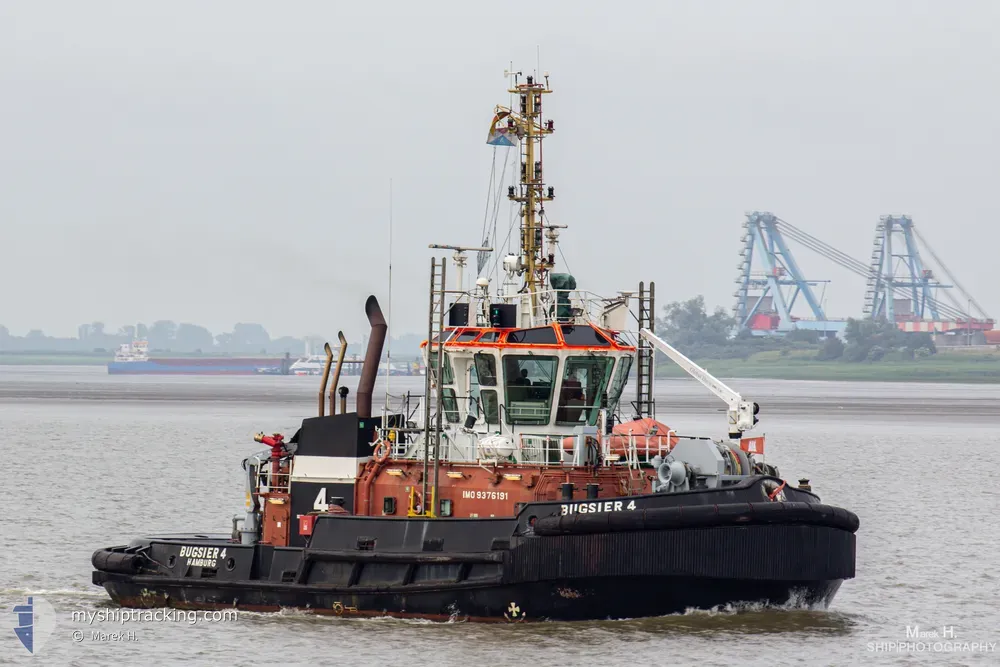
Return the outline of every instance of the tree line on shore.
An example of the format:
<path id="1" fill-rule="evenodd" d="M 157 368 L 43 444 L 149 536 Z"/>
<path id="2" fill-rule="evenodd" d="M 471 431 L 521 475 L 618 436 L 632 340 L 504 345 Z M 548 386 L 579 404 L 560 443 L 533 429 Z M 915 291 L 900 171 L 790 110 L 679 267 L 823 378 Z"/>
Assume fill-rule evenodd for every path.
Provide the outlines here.
<path id="1" fill-rule="evenodd" d="M 810 350 L 814 352 L 813 359 L 820 361 L 867 362 L 912 360 L 928 357 L 938 352 L 930 333 L 906 333 L 887 320 L 848 319 L 843 339 L 833 336 L 823 339 L 817 331 L 794 330 L 781 337 L 769 336 L 756 336 L 745 330 L 733 335 L 739 322 L 720 307 L 709 314 L 702 296 L 685 301 L 670 303 L 664 307 L 663 316 L 657 320 L 658 330 L 672 346 L 693 359 L 746 359 L 758 352 L 776 351 L 785 356 L 796 350 Z"/>
<path id="2" fill-rule="evenodd" d="M 684 354 L 694 359 L 746 359 L 758 352 L 771 351 L 788 354 L 795 350 L 812 350 L 816 361 L 876 362 L 884 360 L 907 360 L 927 357 L 937 352 L 932 336 L 925 333 L 905 333 L 885 320 L 849 319 L 842 340 L 836 337 L 822 338 L 815 331 L 795 330 L 782 337 L 755 336 L 746 331 L 733 335 L 738 322 L 721 307 L 708 313 L 703 296 L 666 304 L 656 330 Z M 138 339 L 147 340 L 150 352 L 192 354 L 256 354 L 297 356 L 303 353 L 308 342 L 313 353 L 321 353 L 324 339 L 316 337 L 271 337 L 262 325 L 255 323 L 236 323 L 231 331 L 213 335 L 206 327 L 160 319 L 151 325 L 124 325 L 113 333 L 100 321 L 79 325 L 77 337 L 48 337 L 40 330 L 31 330 L 24 336 L 14 336 L 0 324 L 0 353 L 111 353 L 121 345 Z M 414 333 L 390 339 L 394 358 L 418 357 L 422 337 Z M 349 345 L 348 354 L 364 354 L 366 339 Z"/>
<path id="3" fill-rule="evenodd" d="M 147 341 L 150 352 L 190 354 L 254 354 L 299 356 L 305 351 L 307 342 L 314 354 L 322 353 L 324 339 L 317 337 L 295 337 L 287 336 L 272 338 L 262 325 L 255 323 L 236 323 L 231 331 L 213 335 L 207 328 L 194 324 L 160 320 L 150 324 L 126 325 L 112 332 L 101 321 L 80 325 L 77 337 L 55 337 L 46 335 L 40 330 L 31 330 L 24 336 L 12 336 L 7 328 L 0 324 L 0 352 L 17 353 L 76 353 L 80 354 L 111 353 L 120 346 L 138 339 Z M 420 337 L 415 334 L 392 339 L 393 357 L 416 356 L 419 352 Z M 366 339 L 348 345 L 348 354 L 364 354 Z"/>

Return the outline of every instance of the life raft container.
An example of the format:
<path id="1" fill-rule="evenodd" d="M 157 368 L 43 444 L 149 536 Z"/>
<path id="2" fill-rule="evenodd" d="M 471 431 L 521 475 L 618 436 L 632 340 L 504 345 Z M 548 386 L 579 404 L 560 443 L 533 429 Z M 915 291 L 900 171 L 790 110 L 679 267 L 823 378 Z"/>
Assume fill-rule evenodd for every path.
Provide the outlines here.
<path id="1" fill-rule="evenodd" d="M 652 418 L 643 418 L 618 424 L 613 427 L 612 432 L 608 439 L 610 454 L 614 455 L 625 456 L 634 441 L 637 452 L 644 453 L 648 452 L 650 457 L 669 452 L 679 440 L 678 436 L 666 425 Z M 575 445 L 576 437 L 569 436 L 563 439 L 563 447 L 565 451 L 572 451 Z M 596 439 L 591 436 L 587 436 L 587 445 L 596 444 Z"/>

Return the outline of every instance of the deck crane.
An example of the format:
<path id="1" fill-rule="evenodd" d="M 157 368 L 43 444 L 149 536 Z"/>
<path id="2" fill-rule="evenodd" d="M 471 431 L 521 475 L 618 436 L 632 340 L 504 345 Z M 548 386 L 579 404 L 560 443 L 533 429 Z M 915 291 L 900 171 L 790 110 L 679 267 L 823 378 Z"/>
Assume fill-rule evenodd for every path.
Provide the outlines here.
<path id="1" fill-rule="evenodd" d="M 673 347 L 661 339 L 648 329 L 642 328 L 639 334 L 657 349 L 662 352 L 676 364 L 727 404 L 728 408 L 727 412 L 729 435 L 730 439 L 738 439 L 742 437 L 743 432 L 751 430 L 758 421 L 756 416 L 759 411 L 759 407 L 757 403 L 744 400 L 742 396 L 689 359 Z"/>

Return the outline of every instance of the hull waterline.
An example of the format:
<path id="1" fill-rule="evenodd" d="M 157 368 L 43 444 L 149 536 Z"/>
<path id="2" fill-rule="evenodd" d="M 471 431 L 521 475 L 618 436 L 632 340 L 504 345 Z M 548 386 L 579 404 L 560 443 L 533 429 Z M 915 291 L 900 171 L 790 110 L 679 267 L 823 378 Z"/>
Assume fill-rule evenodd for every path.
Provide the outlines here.
<path id="1" fill-rule="evenodd" d="M 136 540 L 132 545 L 96 551 L 93 583 L 104 587 L 115 602 L 124 606 L 269 611 L 290 608 L 340 616 L 388 616 L 485 621 L 558 620 L 570 621 L 648 617 L 739 604 L 827 606 L 845 579 L 854 577 L 856 516 L 822 504 L 774 503 L 775 512 L 749 503 L 655 508 L 614 515 L 542 515 L 546 506 L 529 507 L 513 520 L 416 520 L 327 515 L 318 521 L 309 545 L 301 548 L 242 545 L 224 536 L 169 536 Z M 529 514 L 534 520 L 534 529 L 518 534 Z"/>
<path id="2" fill-rule="evenodd" d="M 440 621 L 496 622 L 613 620 L 663 616 L 698 609 L 706 610 L 728 606 L 751 605 L 825 607 L 831 603 L 844 580 L 786 582 L 676 577 L 644 577 L 614 579 L 587 578 L 503 586 L 478 585 L 455 589 L 428 590 L 416 592 L 353 593 L 326 590 L 298 591 L 255 587 L 238 588 L 216 585 L 192 587 L 182 582 L 174 584 L 106 578 L 103 584 L 114 602 L 124 607 L 137 608 L 171 607 L 181 609 L 215 610 L 232 609 L 265 613 L 294 609 L 322 615 L 355 618 L 380 617 L 410 618 Z"/>

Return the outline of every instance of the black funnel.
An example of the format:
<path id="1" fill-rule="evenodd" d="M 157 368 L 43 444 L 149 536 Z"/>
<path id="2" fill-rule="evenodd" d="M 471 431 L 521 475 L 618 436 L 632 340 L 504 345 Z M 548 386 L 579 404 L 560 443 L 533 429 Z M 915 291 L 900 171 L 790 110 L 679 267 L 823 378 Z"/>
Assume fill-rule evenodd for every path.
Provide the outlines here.
<path id="1" fill-rule="evenodd" d="M 373 294 L 366 300 L 365 311 L 371 327 L 371 331 L 356 396 L 357 413 L 358 417 L 367 418 L 372 417 L 372 404 L 373 392 L 388 327 L 376 298 Z"/>

